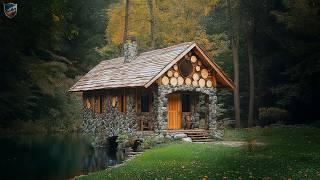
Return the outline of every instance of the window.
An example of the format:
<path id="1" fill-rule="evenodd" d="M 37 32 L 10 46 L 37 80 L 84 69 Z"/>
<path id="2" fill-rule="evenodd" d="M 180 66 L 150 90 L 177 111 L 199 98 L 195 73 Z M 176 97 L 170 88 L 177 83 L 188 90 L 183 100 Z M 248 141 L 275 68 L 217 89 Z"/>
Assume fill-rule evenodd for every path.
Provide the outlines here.
<path id="1" fill-rule="evenodd" d="M 143 95 L 142 93 L 140 100 L 141 108 L 141 112 L 149 112 L 149 95 L 148 93 L 144 93 Z"/>
<path id="2" fill-rule="evenodd" d="M 126 107 L 125 94 L 122 94 L 118 96 L 117 101 L 118 99 L 117 105 L 119 113 L 120 112 L 126 112 Z"/>
<path id="3" fill-rule="evenodd" d="M 104 100 L 103 96 L 96 96 L 97 106 L 98 106 L 97 109 L 97 113 L 99 113 L 99 114 L 103 113 L 104 105 Z"/>
<path id="4" fill-rule="evenodd" d="M 83 99 L 83 105 L 84 107 L 89 109 L 90 107 L 91 109 L 91 103 L 89 98 L 87 97 Z"/>
<path id="5" fill-rule="evenodd" d="M 182 60 L 179 65 L 179 69 L 180 73 L 183 77 L 187 77 L 190 76 L 191 72 L 192 74 L 193 68 L 192 63 L 188 60 Z"/>
<path id="6" fill-rule="evenodd" d="M 188 94 L 182 94 L 182 111 L 185 112 L 190 112 L 191 110 L 191 100 L 189 99 L 192 97 Z"/>
<path id="7" fill-rule="evenodd" d="M 111 102 L 112 107 L 117 108 L 119 112 L 124 112 L 125 114 L 126 110 L 126 97 L 124 89 L 123 92 L 117 95 L 113 96 L 112 95 Z"/>
<path id="8" fill-rule="evenodd" d="M 112 107 L 116 107 L 117 103 L 117 96 L 112 96 L 111 101 L 111 103 Z"/>

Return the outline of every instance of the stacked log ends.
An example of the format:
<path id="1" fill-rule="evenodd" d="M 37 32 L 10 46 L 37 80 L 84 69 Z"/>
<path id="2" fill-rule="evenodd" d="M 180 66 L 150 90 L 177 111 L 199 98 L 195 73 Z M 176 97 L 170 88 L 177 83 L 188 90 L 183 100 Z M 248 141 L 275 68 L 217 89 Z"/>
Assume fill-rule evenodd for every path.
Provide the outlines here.
<path id="1" fill-rule="evenodd" d="M 178 85 L 183 85 L 184 81 L 184 80 L 180 75 L 178 78 Z"/>
<path id="2" fill-rule="evenodd" d="M 186 78 L 185 81 L 186 86 L 187 85 L 191 85 L 192 82 L 190 78 Z"/>
<path id="3" fill-rule="evenodd" d="M 196 71 L 200 71 L 201 67 L 200 69 L 200 66 L 196 66 Z"/>
<path id="4" fill-rule="evenodd" d="M 194 73 L 193 76 L 193 78 L 195 81 L 199 80 L 200 77 L 199 76 L 197 73 Z"/>
<path id="5" fill-rule="evenodd" d="M 205 80 L 201 78 L 199 81 L 199 86 L 201 87 L 205 87 L 206 84 Z"/>
<path id="6" fill-rule="evenodd" d="M 192 63 L 196 63 L 197 61 L 197 57 L 195 56 L 191 56 L 191 61 Z"/>
<path id="7" fill-rule="evenodd" d="M 171 77 L 170 80 L 170 84 L 174 86 L 178 85 L 177 84 L 177 78 L 173 77 Z"/>
<path id="8" fill-rule="evenodd" d="M 201 60 L 197 59 L 197 57 L 191 53 L 189 52 L 188 54 L 184 56 L 185 59 L 190 60 L 193 64 L 192 75 L 187 77 L 182 77 L 180 74 L 179 70 L 179 66 L 177 63 L 173 65 L 173 67 L 169 70 L 167 72 L 163 77 L 157 80 L 157 84 L 177 86 L 178 85 L 184 85 L 198 87 L 202 87 L 200 88 L 206 87 L 210 88 L 212 87 L 216 87 L 217 83 L 216 78 L 213 76 L 209 75 L 209 72 L 204 65 Z M 90 106 L 90 104 L 86 103 L 87 106 Z"/>
<path id="9" fill-rule="evenodd" d="M 179 75 L 179 73 L 178 72 L 174 72 L 174 77 L 176 77 L 176 79 Z"/>
<path id="10" fill-rule="evenodd" d="M 197 85 L 198 87 L 198 81 L 195 81 L 195 79 L 192 83 L 192 85 L 196 87 Z"/>
<path id="11" fill-rule="evenodd" d="M 168 85 L 169 83 L 169 78 L 166 76 L 165 75 L 162 79 L 162 81 L 161 81 L 163 85 Z"/>
<path id="12" fill-rule="evenodd" d="M 212 81 L 211 80 L 207 80 L 206 85 L 208 88 L 212 87 Z"/>
<path id="13" fill-rule="evenodd" d="M 207 78 L 209 74 L 207 69 L 202 69 L 201 71 L 201 75 L 205 80 Z"/>
<path id="14" fill-rule="evenodd" d="M 178 69 L 178 65 L 176 63 L 173 67 L 173 68 L 176 72 Z"/>

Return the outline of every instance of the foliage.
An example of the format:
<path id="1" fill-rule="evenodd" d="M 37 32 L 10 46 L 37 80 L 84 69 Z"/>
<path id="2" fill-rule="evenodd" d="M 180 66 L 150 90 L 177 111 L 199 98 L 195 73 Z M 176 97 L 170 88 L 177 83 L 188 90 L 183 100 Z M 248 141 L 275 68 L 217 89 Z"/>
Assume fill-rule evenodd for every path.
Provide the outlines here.
<path id="1" fill-rule="evenodd" d="M 259 111 L 259 124 L 262 126 L 271 125 L 269 124 L 276 123 L 283 123 L 287 122 L 288 118 L 288 112 L 285 110 L 280 108 L 274 107 L 266 107 L 264 108 L 260 108 Z"/>
<path id="2" fill-rule="evenodd" d="M 216 4 L 216 0 L 208 0 L 194 1 L 188 0 L 181 3 L 178 1 L 170 1 L 154 0 L 154 12 L 156 24 L 156 30 L 155 34 L 156 42 L 156 47 L 164 47 L 183 42 L 195 40 L 210 50 L 213 44 L 209 40 L 203 28 L 200 23 L 201 18 L 207 15 L 212 6 Z M 147 3 L 143 1 L 130 1 L 129 14 L 129 30 L 128 32 L 129 36 L 137 36 L 139 43 L 139 49 L 143 51 L 149 49 L 150 43 L 150 24 Z M 112 46 L 117 52 L 121 47 L 123 37 L 124 17 L 124 2 L 121 1 L 112 5 L 107 11 L 107 15 L 109 18 L 108 23 L 109 25 L 106 30 L 106 35 L 108 38 L 108 43 L 107 47 L 102 48 L 101 51 L 106 50 L 105 55 Z"/>
<path id="3" fill-rule="evenodd" d="M 228 147 L 220 145 L 208 144 L 172 144 L 152 149 L 145 152 L 133 160 L 128 162 L 122 166 L 105 170 L 82 177 L 80 179 L 160 179 L 200 179 L 205 176 L 209 179 L 304 179 L 308 178 L 313 179 L 319 179 L 319 163 L 320 157 L 318 152 L 320 147 L 320 138 L 319 129 L 315 128 L 299 128 L 286 127 L 282 128 L 256 128 L 249 131 L 244 131 L 240 128 L 241 133 L 249 133 L 256 134 L 257 141 L 266 143 L 266 145 L 258 146 L 251 151 L 244 147 Z M 238 130 L 233 130 L 236 135 Z"/>
<path id="4" fill-rule="evenodd" d="M 142 143 L 141 144 L 141 149 L 150 149 L 150 148 L 155 146 L 157 143 L 157 142 L 153 136 L 145 136 L 143 139 Z"/>
<path id="5" fill-rule="evenodd" d="M 85 1 L 86 0 L 76 1 L 72 0 L 64 1 L 53 0 L 44 2 L 36 0 L 29 1 L 19 1 L 19 11 L 17 16 L 11 20 L 2 15 L 0 18 L 0 41 L 6 43 L 1 43 L 0 48 L 0 73 L 1 77 L 0 98 L 0 124 L 12 128 L 16 128 L 16 122 L 25 120 L 32 119 L 33 123 L 54 130 L 62 129 L 75 130 L 79 128 L 81 123 L 80 111 L 82 104 L 79 95 L 70 94 L 66 91 L 74 84 L 78 74 L 82 74 L 87 71 L 91 67 L 96 64 L 100 56 L 96 49 L 104 43 L 105 15 L 104 10 L 108 3 L 103 0 Z M 31 123 L 26 122 L 26 125 Z"/>

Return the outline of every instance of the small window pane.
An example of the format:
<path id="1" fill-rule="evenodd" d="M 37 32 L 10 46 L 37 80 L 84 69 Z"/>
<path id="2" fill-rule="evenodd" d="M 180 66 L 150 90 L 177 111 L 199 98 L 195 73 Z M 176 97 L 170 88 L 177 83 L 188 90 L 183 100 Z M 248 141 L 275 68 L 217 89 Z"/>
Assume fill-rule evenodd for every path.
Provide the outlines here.
<path id="1" fill-rule="evenodd" d="M 188 94 L 182 94 L 182 111 L 185 112 L 190 112 L 191 108 L 190 95 Z"/>
<path id="2" fill-rule="evenodd" d="M 192 63 L 188 60 L 183 60 L 180 62 L 179 69 L 180 69 L 180 73 L 183 77 L 187 77 L 192 73 L 193 69 Z"/>
<path id="3" fill-rule="evenodd" d="M 141 97 L 141 112 L 149 112 L 149 96 L 146 92 L 146 94 L 142 94 Z"/>

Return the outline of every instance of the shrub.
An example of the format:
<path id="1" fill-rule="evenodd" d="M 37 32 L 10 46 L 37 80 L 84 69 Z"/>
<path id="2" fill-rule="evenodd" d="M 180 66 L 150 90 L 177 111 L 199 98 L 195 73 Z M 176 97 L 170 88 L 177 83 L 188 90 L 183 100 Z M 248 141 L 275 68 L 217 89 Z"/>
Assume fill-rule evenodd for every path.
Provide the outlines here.
<path id="1" fill-rule="evenodd" d="M 146 136 L 145 138 L 144 136 L 143 142 L 141 144 L 141 148 L 144 149 L 148 149 L 156 145 L 157 143 L 157 142 L 154 137 L 150 136 Z"/>
<path id="2" fill-rule="evenodd" d="M 262 107 L 264 108 L 259 108 L 259 124 L 262 126 L 271 125 L 269 124 L 276 123 L 283 123 L 287 121 L 288 119 L 288 112 L 287 110 L 275 107 Z"/>

